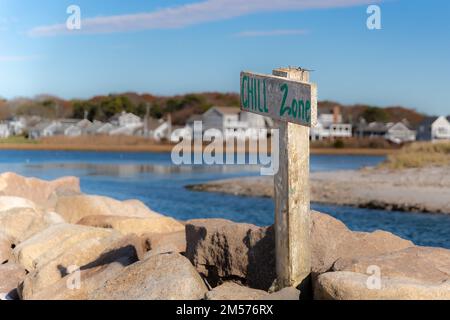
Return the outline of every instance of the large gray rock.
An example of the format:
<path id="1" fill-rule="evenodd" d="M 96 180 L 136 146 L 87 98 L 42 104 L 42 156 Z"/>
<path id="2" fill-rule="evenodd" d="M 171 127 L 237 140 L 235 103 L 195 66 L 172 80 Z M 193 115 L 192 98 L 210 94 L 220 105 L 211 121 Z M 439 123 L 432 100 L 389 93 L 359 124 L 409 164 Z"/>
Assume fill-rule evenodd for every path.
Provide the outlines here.
<path id="1" fill-rule="evenodd" d="M 367 285 L 369 275 L 365 275 L 360 273 L 345 271 L 322 273 L 318 278 L 315 288 L 315 299 L 330 300 L 450 300 L 450 281 L 438 283 L 430 283 L 400 278 L 381 277 L 381 289 L 374 289 Z"/>
<path id="2" fill-rule="evenodd" d="M 203 298 L 207 290 L 206 286 L 201 278 L 189 261 L 184 257 L 177 253 L 171 253 L 152 256 L 144 260 L 133 264 L 124 269 L 118 276 L 109 280 L 102 286 L 93 292 L 88 299 L 101 300 L 198 300 Z"/>
<path id="3" fill-rule="evenodd" d="M 59 195 L 74 193 L 79 193 L 80 191 L 79 179 L 75 177 L 64 177 L 51 181 L 47 181 L 35 178 L 29 178 L 21 176 L 11 172 L 0 174 L 0 195 L 21 197 L 32 201 L 41 208 L 50 209 L 54 208 L 56 200 Z"/>
<path id="4" fill-rule="evenodd" d="M 205 298 L 207 300 L 256 300 L 264 298 L 268 296 L 268 292 L 262 290 L 249 288 L 238 284 L 234 282 L 225 282 L 206 293 Z"/>
<path id="5" fill-rule="evenodd" d="M 272 227 L 262 228 L 249 224 L 233 222 L 221 219 L 203 219 L 201 220 L 191 220 L 186 223 L 186 236 L 187 242 L 186 255 L 201 274 L 205 276 L 211 285 L 215 286 L 226 280 L 236 280 L 253 288 L 267 290 L 272 284 L 275 278 L 274 243 L 274 233 Z"/>

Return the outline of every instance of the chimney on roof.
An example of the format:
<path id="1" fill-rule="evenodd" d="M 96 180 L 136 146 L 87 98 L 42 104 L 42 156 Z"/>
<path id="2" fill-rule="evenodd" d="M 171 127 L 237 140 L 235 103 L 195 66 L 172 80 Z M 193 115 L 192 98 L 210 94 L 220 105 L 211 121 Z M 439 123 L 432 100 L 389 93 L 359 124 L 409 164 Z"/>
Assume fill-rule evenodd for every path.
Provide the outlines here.
<path id="1" fill-rule="evenodd" d="M 334 124 L 338 124 L 340 121 L 340 107 L 336 105 L 336 106 L 333 107 L 333 122 Z"/>

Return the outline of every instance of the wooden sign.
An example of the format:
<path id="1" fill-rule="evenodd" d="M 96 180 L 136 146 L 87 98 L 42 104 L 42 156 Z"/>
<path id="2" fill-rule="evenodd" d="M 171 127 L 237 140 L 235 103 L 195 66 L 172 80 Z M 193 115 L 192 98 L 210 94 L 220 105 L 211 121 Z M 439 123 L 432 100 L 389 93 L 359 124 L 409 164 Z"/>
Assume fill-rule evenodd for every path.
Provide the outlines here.
<path id="1" fill-rule="evenodd" d="M 294 123 L 310 127 L 315 125 L 317 117 L 317 88 L 315 84 L 307 83 L 271 75 L 264 75 L 248 72 L 241 72 L 240 79 L 240 92 L 241 110 L 258 114 L 272 118 L 272 119 Z"/>
<path id="2" fill-rule="evenodd" d="M 311 294 L 310 276 L 311 270 L 311 218 L 310 211 L 309 158 L 310 154 L 309 141 L 310 127 L 315 125 L 317 114 L 317 92 L 316 85 L 309 83 L 309 72 L 300 68 L 288 68 L 273 69 L 273 75 L 261 75 L 243 71 L 240 76 L 241 96 L 241 109 L 274 119 L 274 128 L 279 131 L 279 143 L 271 148 L 277 147 L 279 154 L 280 163 L 279 168 L 274 177 L 275 225 L 275 236 L 277 287 L 280 289 L 284 287 L 298 287 L 305 297 Z"/>

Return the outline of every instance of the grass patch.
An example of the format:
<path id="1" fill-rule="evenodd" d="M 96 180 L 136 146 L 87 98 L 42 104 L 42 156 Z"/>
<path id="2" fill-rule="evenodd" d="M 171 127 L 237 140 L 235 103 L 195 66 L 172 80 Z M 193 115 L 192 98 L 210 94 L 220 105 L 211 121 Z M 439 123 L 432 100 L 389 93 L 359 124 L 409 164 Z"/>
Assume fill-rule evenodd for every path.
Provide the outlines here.
<path id="1" fill-rule="evenodd" d="M 0 144 L 35 144 L 38 142 L 35 140 L 27 139 L 26 137 L 22 136 L 10 136 L 12 137 L 4 138 L 0 138 Z"/>
<path id="2" fill-rule="evenodd" d="M 350 138 L 340 139 L 333 140 L 335 139 L 327 139 L 321 140 L 311 141 L 311 147 L 314 148 L 359 148 L 382 149 L 398 149 L 398 146 L 390 143 L 383 138 L 365 138 L 354 137 Z"/>
<path id="3" fill-rule="evenodd" d="M 450 165 L 450 144 L 449 140 L 444 142 L 417 142 L 406 146 L 397 152 L 388 156 L 384 162 L 380 164 L 381 168 L 397 169 L 412 168 L 418 168 L 432 166 L 445 166 Z"/>

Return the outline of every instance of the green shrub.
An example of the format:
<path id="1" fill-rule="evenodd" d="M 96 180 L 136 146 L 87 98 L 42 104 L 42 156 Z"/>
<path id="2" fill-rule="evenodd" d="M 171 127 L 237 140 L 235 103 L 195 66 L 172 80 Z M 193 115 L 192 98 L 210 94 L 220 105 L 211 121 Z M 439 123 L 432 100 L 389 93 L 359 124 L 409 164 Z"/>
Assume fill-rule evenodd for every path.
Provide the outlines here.
<path id="1" fill-rule="evenodd" d="M 339 139 L 337 141 L 336 139 L 333 143 L 333 147 L 336 148 L 341 149 L 345 147 L 345 145 L 344 141 L 343 141 Z"/>

